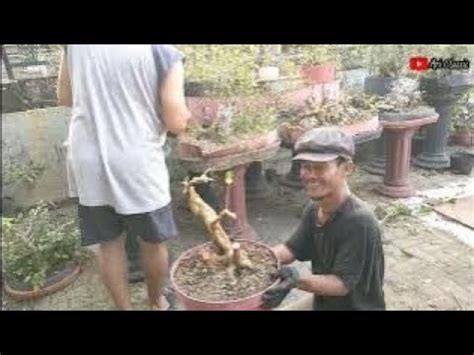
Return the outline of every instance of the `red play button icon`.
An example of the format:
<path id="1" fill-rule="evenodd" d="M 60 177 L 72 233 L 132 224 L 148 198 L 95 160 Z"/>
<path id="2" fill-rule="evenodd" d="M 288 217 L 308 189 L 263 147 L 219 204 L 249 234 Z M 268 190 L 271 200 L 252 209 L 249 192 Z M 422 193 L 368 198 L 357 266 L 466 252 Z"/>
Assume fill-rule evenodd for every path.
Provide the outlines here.
<path id="1" fill-rule="evenodd" d="M 411 70 L 420 71 L 425 71 L 429 69 L 429 59 L 426 57 L 412 57 L 411 59 L 410 57 L 410 61 L 409 65 Z"/>

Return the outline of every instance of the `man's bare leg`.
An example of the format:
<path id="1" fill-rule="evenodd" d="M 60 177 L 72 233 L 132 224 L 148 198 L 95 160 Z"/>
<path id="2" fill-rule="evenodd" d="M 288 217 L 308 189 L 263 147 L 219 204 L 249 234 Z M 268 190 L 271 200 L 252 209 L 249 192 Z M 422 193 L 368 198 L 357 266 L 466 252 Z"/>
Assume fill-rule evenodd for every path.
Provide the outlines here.
<path id="1" fill-rule="evenodd" d="M 169 271 L 168 251 L 165 243 L 149 243 L 144 241 L 139 238 L 140 242 L 140 246 L 143 264 L 145 271 L 145 280 L 147 287 L 150 309 L 165 309 L 163 293 L 166 282 L 168 277 Z"/>
<path id="2" fill-rule="evenodd" d="M 125 247 L 125 243 L 126 235 L 124 234 L 112 241 L 102 243 L 99 247 L 97 255 L 98 265 L 103 282 L 110 293 L 116 307 L 121 310 L 128 310 L 132 309 L 129 299 L 127 276 L 127 257 Z"/>

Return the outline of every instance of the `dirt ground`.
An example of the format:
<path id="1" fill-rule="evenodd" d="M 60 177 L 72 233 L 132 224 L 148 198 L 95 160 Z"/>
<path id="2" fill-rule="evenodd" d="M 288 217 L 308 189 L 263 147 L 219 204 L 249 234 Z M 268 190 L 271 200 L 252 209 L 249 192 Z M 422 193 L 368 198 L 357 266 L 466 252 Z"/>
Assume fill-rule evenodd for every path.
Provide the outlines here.
<path id="1" fill-rule="evenodd" d="M 407 216 L 397 216 L 385 223 L 383 240 L 386 264 L 385 273 L 385 289 L 387 308 L 391 310 L 473 310 L 474 281 L 473 264 L 474 260 L 473 245 L 459 239 L 454 233 L 438 228 L 433 227 L 422 213 L 414 212 Z M 271 160 L 264 163 L 264 169 L 274 169 L 273 180 L 268 182 L 269 193 L 267 197 L 261 200 L 248 201 L 249 222 L 257 232 L 259 240 L 270 245 L 274 245 L 287 239 L 297 224 L 305 198 L 302 191 L 282 186 L 277 180 L 289 170 L 289 152 L 283 149 Z M 82 274 L 71 286 L 48 297 L 32 302 L 15 302 L 4 295 L 3 302 L 3 309 L 30 310 L 104 310 L 113 309 L 112 303 L 100 281 L 92 251 L 90 256 L 84 262 Z M 172 262 L 184 251 L 207 240 L 204 230 L 200 224 L 185 207 L 178 183 L 173 183 L 173 190 L 175 214 L 181 235 L 169 243 L 170 255 Z M 472 176 L 453 175 L 449 172 L 432 172 L 420 169 L 412 168 L 411 179 L 420 195 L 419 199 L 426 201 L 421 191 L 442 189 L 452 185 L 461 192 L 473 191 L 474 183 Z M 378 206 L 385 208 L 396 201 L 381 196 L 374 191 L 375 186 L 382 181 L 382 177 L 368 174 L 360 166 L 350 180 L 350 185 L 353 192 L 368 203 L 374 209 Z M 132 302 L 136 309 L 146 309 L 146 291 L 143 283 L 130 284 Z M 284 306 L 303 296 L 304 292 L 293 291 L 282 306 Z M 464 238 L 474 242 L 474 230 L 465 230 Z M 69 206 L 64 212 L 75 218 L 75 209 Z M 309 269 L 309 264 L 297 263 L 303 269 Z M 409 205 L 411 199 L 397 201 Z M 445 226 L 455 225 L 455 222 L 445 221 Z"/>

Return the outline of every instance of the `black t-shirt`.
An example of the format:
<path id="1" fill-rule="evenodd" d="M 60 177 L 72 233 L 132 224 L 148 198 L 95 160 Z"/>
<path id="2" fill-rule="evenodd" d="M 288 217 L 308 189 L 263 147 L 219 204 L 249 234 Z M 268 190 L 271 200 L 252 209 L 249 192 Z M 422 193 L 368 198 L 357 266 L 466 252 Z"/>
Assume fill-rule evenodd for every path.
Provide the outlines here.
<path id="1" fill-rule="evenodd" d="M 381 229 L 375 216 L 358 197 L 350 196 L 338 209 L 323 226 L 318 226 L 316 219 L 318 205 L 312 201 L 305 207 L 302 219 L 297 229 L 286 245 L 300 261 L 312 261 L 312 274 L 332 274 L 338 276 L 350 291 L 346 296 L 321 296 L 315 295 L 313 306 L 315 310 L 354 310 L 385 309 L 383 286 L 384 270 L 384 257 L 381 239 Z"/>

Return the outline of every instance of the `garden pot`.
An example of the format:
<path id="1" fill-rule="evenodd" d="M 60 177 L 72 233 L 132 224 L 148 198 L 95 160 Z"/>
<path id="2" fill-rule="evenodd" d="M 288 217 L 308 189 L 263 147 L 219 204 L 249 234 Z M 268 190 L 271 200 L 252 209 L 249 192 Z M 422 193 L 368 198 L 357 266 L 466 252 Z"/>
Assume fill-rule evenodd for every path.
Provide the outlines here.
<path id="1" fill-rule="evenodd" d="M 386 157 L 387 154 L 385 150 L 386 140 L 386 135 L 383 133 L 381 137 L 372 143 L 372 156 L 371 160 L 365 168 L 365 170 L 372 174 L 380 175 L 384 175 L 385 171 Z M 371 76 L 367 76 L 364 82 L 364 93 L 369 95 L 386 96 L 390 91 L 391 85 L 398 79 L 393 77 Z"/>
<path id="2" fill-rule="evenodd" d="M 342 85 L 345 90 L 359 90 L 363 89 L 366 78 L 369 76 L 369 71 L 364 68 L 357 68 L 359 69 L 346 70 L 341 73 L 341 77 Z"/>
<path id="3" fill-rule="evenodd" d="M 8 282 L 8 278 L 6 278 L 5 283 L 5 290 L 8 295 L 12 298 L 18 301 L 23 301 L 41 298 L 61 290 L 65 288 L 74 282 L 77 278 L 81 272 L 81 268 L 79 264 L 74 265 L 70 265 L 55 275 L 47 279 L 44 287 L 37 290 L 23 290 L 15 287 Z"/>
<path id="4" fill-rule="evenodd" d="M 450 136 L 451 143 L 455 145 L 470 147 L 474 146 L 474 130 L 465 129 L 463 130 L 459 130 Z"/>
<path id="5" fill-rule="evenodd" d="M 272 95 L 277 94 L 282 95 L 280 105 L 282 105 L 282 109 L 288 105 L 291 106 L 293 100 L 285 98 L 290 96 L 297 91 L 300 90 L 303 85 L 301 78 L 297 77 L 279 77 L 275 79 L 260 80 L 256 82 L 265 93 L 265 95 Z"/>
<path id="6" fill-rule="evenodd" d="M 472 153 L 462 152 L 458 152 L 451 155 L 451 170 L 456 173 L 467 175 L 470 175 L 471 172 L 473 167 L 474 161 L 474 156 Z"/>
<path id="7" fill-rule="evenodd" d="M 412 150 L 411 154 L 412 158 L 414 158 L 419 155 L 422 151 L 423 146 L 423 142 L 425 138 L 425 134 L 423 128 L 422 128 L 415 133 L 413 138 L 412 141 Z"/>
<path id="8" fill-rule="evenodd" d="M 324 64 L 320 65 L 306 65 L 301 68 L 301 75 L 303 79 L 307 82 L 311 84 L 315 84 L 330 83 L 336 80 L 336 66 L 333 64 Z"/>
<path id="9" fill-rule="evenodd" d="M 369 95 L 375 95 L 382 96 L 386 95 L 390 92 L 391 86 L 397 79 L 397 78 L 392 77 L 370 76 L 365 79 L 364 86 L 364 92 Z"/>
<path id="10" fill-rule="evenodd" d="M 457 100 L 467 91 L 469 87 L 472 87 L 474 78 L 474 73 L 456 73 L 439 78 L 433 77 L 422 77 L 420 80 L 420 88 L 425 94 L 425 99 L 432 104 L 437 103 L 440 99 Z"/>
<path id="11" fill-rule="evenodd" d="M 177 301 L 184 309 L 189 310 L 261 310 L 262 300 L 262 296 L 264 292 L 278 284 L 278 280 L 266 288 L 251 295 L 243 298 L 236 299 L 225 301 L 210 301 L 202 299 L 198 299 L 190 296 L 177 283 L 176 279 L 177 269 L 185 259 L 197 254 L 201 249 L 212 244 L 209 242 L 197 246 L 187 251 L 180 256 L 173 265 L 171 271 L 171 282 L 172 286 L 175 291 Z M 270 248 L 261 243 L 247 240 L 236 240 L 243 246 L 253 244 L 263 248 L 270 252 L 275 262 L 277 268 L 279 268 L 278 258 Z"/>
<path id="12" fill-rule="evenodd" d="M 279 69 L 278 67 L 266 66 L 267 67 L 263 67 L 259 68 L 258 75 L 259 80 L 264 81 L 273 80 L 277 80 L 279 77 Z"/>
<path id="13" fill-rule="evenodd" d="M 214 96 L 212 95 L 222 89 L 218 83 L 213 82 L 209 81 L 190 81 L 185 83 L 185 97 L 207 97 Z"/>
<path id="14" fill-rule="evenodd" d="M 313 128 L 305 128 L 298 126 L 291 126 L 288 122 L 284 122 L 278 126 L 278 132 L 283 142 L 287 146 L 293 146 L 300 136 L 301 137 L 304 133 Z M 357 122 L 350 125 L 340 126 L 339 128 L 346 133 L 354 136 L 354 137 L 362 133 L 370 132 L 378 130 L 380 126 L 380 123 L 378 117 L 373 117 L 372 119 L 360 122 Z"/>
<path id="15" fill-rule="evenodd" d="M 199 141 L 186 137 L 181 137 L 181 138 L 178 144 L 178 155 L 183 159 L 218 158 L 235 155 L 264 148 L 270 146 L 279 141 L 278 131 L 274 130 L 273 131 L 249 137 L 233 143 L 205 145 L 204 141 Z"/>

